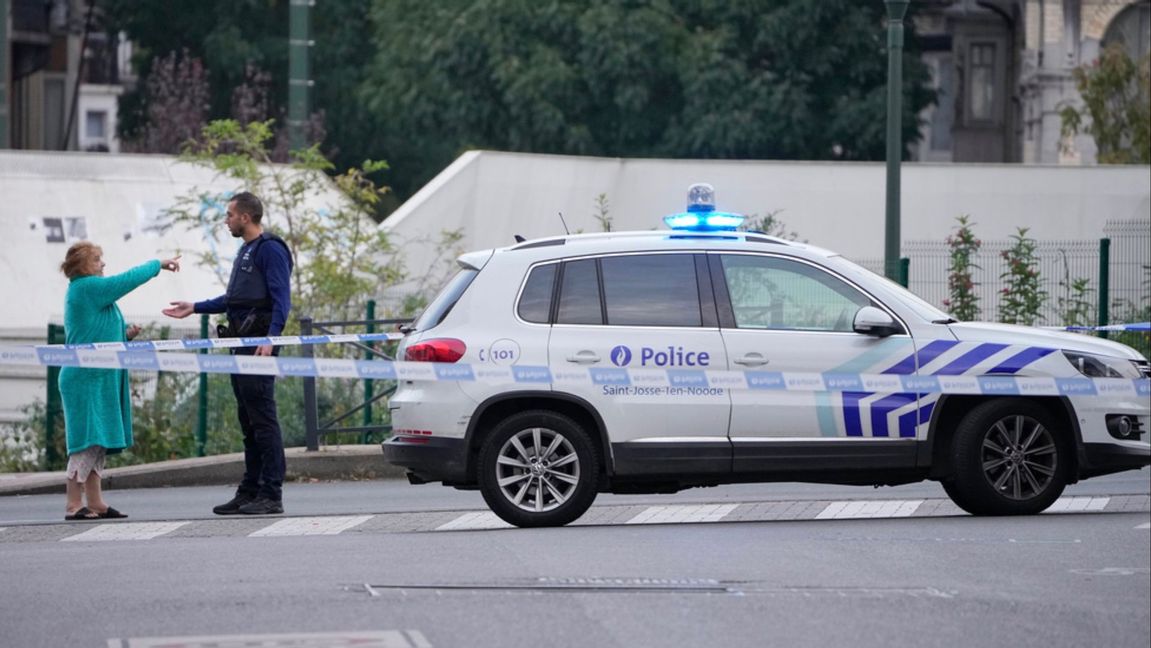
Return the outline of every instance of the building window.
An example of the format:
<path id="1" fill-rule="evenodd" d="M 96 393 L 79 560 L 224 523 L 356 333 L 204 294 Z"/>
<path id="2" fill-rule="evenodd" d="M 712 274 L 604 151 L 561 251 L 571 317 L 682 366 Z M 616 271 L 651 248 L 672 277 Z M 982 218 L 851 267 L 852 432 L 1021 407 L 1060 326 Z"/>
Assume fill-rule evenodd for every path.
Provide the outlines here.
<path id="1" fill-rule="evenodd" d="M 106 139 L 107 121 L 107 111 L 87 111 L 85 123 L 85 138 L 92 139 L 102 140 Z"/>
<path id="2" fill-rule="evenodd" d="M 969 115 L 972 120 L 983 121 L 992 121 L 994 115 L 993 111 L 995 103 L 995 71 L 996 47 L 994 43 L 973 43 L 970 47 L 970 90 Z"/>
<path id="3" fill-rule="evenodd" d="M 934 57 L 932 66 L 935 88 L 938 93 L 937 103 L 930 124 L 929 146 L 932 151 L 952 151 L 952 129 L 954 125 L 955 104 L 954 93 L 954 65 L 950 53 Z"/>
<path id="4" fill-rule="evenodd" d="M 1108 27 L 1101 43 L 1105 47 L 1115 44 L 1123 47 L 1132 60 L 1139 61 L 1151 51 L 1151 3 L 1143 2 L 1136 5 L 1128 7 L 1118 14 Z"/>

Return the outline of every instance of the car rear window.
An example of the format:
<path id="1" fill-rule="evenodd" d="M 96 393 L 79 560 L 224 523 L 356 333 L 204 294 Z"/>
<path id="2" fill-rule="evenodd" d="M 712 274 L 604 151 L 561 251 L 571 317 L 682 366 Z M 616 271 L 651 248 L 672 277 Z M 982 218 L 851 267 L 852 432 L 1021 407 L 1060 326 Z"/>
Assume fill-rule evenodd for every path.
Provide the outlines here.
<path id="1" fill-rule="evenodd" d="M 416 321 L 413 330 L 428 330 L 440 324 L 460 298 L 477 275 L 479 271 L 472 269 L 462 269 L 451 279 L 419 316 Z"/>
<path id="2" fill-rule="evenodd" d="M 553 287 L 557 267 L 555 263 L 536 267 L 530 273 L 521 295 L 517 311 L 520 317 L 527 322 L 540 323 L 549 323 Z"/>

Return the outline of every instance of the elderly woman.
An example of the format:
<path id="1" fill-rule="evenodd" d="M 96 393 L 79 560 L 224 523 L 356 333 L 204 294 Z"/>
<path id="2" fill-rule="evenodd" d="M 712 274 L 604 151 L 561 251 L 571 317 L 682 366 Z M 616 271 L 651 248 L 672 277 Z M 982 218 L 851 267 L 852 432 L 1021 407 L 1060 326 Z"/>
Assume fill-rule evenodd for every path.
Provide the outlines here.
<path id="1" fill-rule="evenodd" d="M 100 488 L 106 454 L 119 452 L 132 445 L 131 406 L 127 371 L 73 367 L 65 367 L 60 370 L 59 386 L 64 408 L 68 458 L 66 475 L 67 499 L 65 520 L 76 520 L 128 517 L 104 503 Z M 70 247 L 60 268 L 70 281 L 65 304 L 65 331 L 67 344 L 123 342 L 134 337 L 140 331 L 138 326 L 127 327 L 116 301 L 157 275 L 162 269 L 174 272 L 179 270 L 179 257 L 165 260 L 152 260 L 115 276 L 105 277 L 101 247 L 88 242 L 81 242 Z"/>

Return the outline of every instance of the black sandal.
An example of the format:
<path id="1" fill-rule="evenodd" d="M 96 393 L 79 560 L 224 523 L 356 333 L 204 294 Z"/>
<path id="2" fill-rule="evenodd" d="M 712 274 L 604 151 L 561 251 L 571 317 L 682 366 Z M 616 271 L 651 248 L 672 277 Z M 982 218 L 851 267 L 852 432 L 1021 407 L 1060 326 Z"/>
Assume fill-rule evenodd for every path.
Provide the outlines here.
<path id="1" fill-rule="evenodd" d="M 96 514 L 100 519 L 113 519 L 126 518 L 129 516 L 109 506 L 104 512 Z"/>
<path id="2" fill-rule="evenodd" d="M 96 513 L 86 507 L 82 507 L 71 514 L 66 514 L 64 518 L 67 521 L 74 521 L 93 520 L 100 519 L 101 515 Z"/>

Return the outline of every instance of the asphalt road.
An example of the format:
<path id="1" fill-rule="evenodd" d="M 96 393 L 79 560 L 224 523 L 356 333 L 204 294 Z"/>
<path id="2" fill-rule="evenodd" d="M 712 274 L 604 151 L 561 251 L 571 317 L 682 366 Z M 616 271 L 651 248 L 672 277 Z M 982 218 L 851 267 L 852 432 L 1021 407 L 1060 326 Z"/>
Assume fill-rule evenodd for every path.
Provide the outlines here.
<path id="1" fill-rule="evenodd" d="M 64 541 L 86 527 L 56 523 L 63 496 L 0 497 L 0 646 L 144 646 L 209 645 L 310 646 L 364 645 L 402 648 L 516 646 L 894 646 L 1146 646 L 1151 638 L 1151 537 L 1146 470 L 1087 481 L 1068 490 L 1068 497 L 1107 503 L 1106 510 L 1008 518 L 977 518 L 945 511 L 925 517 L 748 521 L 688 524 L 597 524 L 533 530 L 402 531 L 364 524 L 336 535 L 260 537 L 258 531 L 280 518 L 205 520 L 203 515 L 228 489 L 204 488 L 112 492 L 108 499 L 139 521 L 185 525 L 154 540 Z M 478 494 L 388 482 L 292 485 L 287 489 L 288 523 L 309 515 L 448 520 L 483 507 Z M 784 484 L 694 490 L 674 496 L 601 497 L 593 511 L 718 505 L 766 510 L 793 502 L 869 499 L 932 501 L 943 495 L 927 484 L 880 490 Z M 1116 502 L 1141 502 L 1134 512 L 1123 512 Z M 117 523 L 102 526 L 115 530 L 135 527 Z"/>
<path id="2" fill-rule="evenodd" d="M 401 480 L 286 484 L 284 497 L 285 513 L 290 516 L 345 515 L 425 511 L 486 510 L 486 505 L 478 491 L 461 491 L 436 484 L 413 486 Z M 692 489 L 669 495 L 599 495 L 594 505 L 652 504 L 661 505 L 831 499 L 880 499 L 947 498 L 937 482 L 922 482 L 895 487 L 858 487 L 792 483 L 744 484 Z M 106 499 L 111 505 L 130 515 L 132 521 L 215 519 L 210 508 L 231 498 L 233 489 L 214 486 L 106 491 Z M 64 513 L 64 498 L 61 494 L 0 497 L 0 525 L 60 522 Z M 1151 468 L 1087 480 L 1068 487 L 1065 496 L 1148 494 L 1151 490 Z"/>

